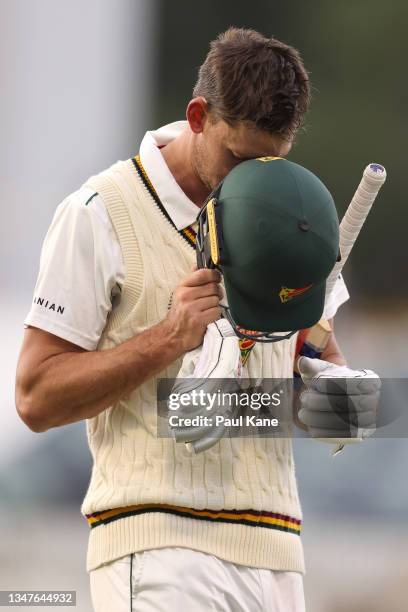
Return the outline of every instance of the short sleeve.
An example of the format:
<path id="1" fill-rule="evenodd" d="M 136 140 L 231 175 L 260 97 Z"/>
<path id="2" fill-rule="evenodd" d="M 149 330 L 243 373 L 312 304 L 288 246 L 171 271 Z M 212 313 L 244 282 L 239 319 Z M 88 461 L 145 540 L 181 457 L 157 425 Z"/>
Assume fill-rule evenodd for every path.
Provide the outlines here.
<path id="1" fill-rule="evenodd" d="M 34 292 L 32 307 L 24 321 L 25 326 L 29 325 L 40 328 L 77 345 L 87 350 L 94 350 L 98 343 L 111 308 L 113 297 L 120 292 L 124 278 L 124 265 L 118 240 L 106 209 L 100 196 L 86 186 L 64 200 L 57 208 L 45 238 L 41 251 L 39 272 Z"/>
<path id="2" fill-rule="evenodd" d="M 341 274 L 340 274 L 336 281 L 331 294 L 327 300 L 325 304 L 323 315 L 324 319 L 330 319 L 334 317 L 339 307 L 348 300 L 350 296 L 343 278 Z"/>

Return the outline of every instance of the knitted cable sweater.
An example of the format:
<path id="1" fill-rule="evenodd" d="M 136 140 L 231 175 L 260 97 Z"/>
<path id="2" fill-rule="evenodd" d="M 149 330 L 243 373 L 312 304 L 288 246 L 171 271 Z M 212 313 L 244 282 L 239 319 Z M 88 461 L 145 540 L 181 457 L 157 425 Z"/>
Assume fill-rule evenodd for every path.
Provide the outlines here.
<path id="1" fill-rule="evenodd" d="M 91 479 L 81 510 L 91 527 L 87 560 L 88 571 L 122 556 L 141 550 L 173 546 L 192 548 L 234 563 L 275 570 L 304 571 L 303 551 L 300 537 L 301 513 L 296 483 L 291 438 L 261 437 L 223 438 L 210 449 L 198 455 L 189 454 L 184 444 L 176 444 L 173 439 L 157 437 L 156 381 L 160 378 L 175 378 L 182 362 L 178 359 L 118 402 L 86 422 L 88 442 L 93 459 Z M 138 159 L 115 163 L 109 169 L 86 182 L 102 196 L 120 242 L 125 269 L 125 278 L 120 301 L 113 307 L 97 349 L 104 350 L 114 347 L 164 319 L 167 313 L 171 293 L 196 261 L 189 230 L 178 232 L 169 219 Z M 256 378 L 292 378 L 296 335 L 289 340 L 271 344 L 256 344 L 245 367 L 245 376 Z"/>

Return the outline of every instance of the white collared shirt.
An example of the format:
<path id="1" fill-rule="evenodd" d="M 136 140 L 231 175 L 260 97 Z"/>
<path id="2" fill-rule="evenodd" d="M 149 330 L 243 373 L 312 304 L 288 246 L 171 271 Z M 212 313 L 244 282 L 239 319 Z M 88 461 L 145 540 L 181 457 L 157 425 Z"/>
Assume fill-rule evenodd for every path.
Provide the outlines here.
<path id="1" fill-rule="evenodd" d="M 82 187 L 64 200 L 57 208 L 42 247 L 39 273 L 35 288 L 32 306 L 24 322 L 25 326 L 30 325 L 44 330 L 88 350 L 95 350 L 105 325 L 114 295 L 119 292 L 124 280 L 124 267 L 120 246 L 105 206 L 100 196 L 87 187 Z M 184 193 L 172 175 L 160 151 L 160 147 L 169 143 L 187 127 L 187 121 L 179 121 L 146 133 L 140 146 L 140 156 L 141 162 L 163 205 L 178 230 L 193 224 L 198 214 L 198 208 Z M 342 277 L 337 282 L 324 311 L 326 319 L 334 316 L 339 306 L 348 299 L 349 295 Z"/>
<path id="2" fill-rule="evenodd" d="M 191 225 L 195 222 L 199 209 L 186 195 L 182 190 L 171 173 L 160 151 L 160 147 L 165 146 L 179 135 L 188 125 L 187 121 L 178 121 L 165 126 L 154 131 L 148 131 L 145 135 L 140 146 L 140 160 L 147 174 L 167 212 L 178 230 L 183 229 Z"/>

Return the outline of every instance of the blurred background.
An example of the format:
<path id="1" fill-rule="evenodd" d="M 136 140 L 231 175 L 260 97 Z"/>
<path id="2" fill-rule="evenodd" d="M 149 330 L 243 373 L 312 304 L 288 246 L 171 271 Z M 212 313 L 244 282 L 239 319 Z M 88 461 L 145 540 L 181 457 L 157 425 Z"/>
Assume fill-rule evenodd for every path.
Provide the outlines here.
<path id="1" fill-rule="evenodd" d="M 296 46 L 301 52 L 312 79 L 314 102 L 305 128 L 289 158 L 310 168 L 327 183 L 342 215 L 368 162 L 384 163 L 389 176 L 344 274 L 352 297 L 335 318 L 337 334 L 352 366 L 372 368 L 385 377 L 407 377 L 405 344 L 408 330 L 405 181 L 408 87 L 406 72 L 408 5 L 403 1 L 357 0 L 349 2 L 258 0 L 254 2 L 209 0 L 199 5 L 186 0 L 40 0 L 0 0 L 0 62 L 2 93 L 0 100 L 1 227 L 0 256 L 2 337 L 0 363 L 0 589 L 76 589 L 78 611 L 91 610 L 85 562 L 88 528 L 79 510 L 90 476 L 91 463 L 83 422 L 41 434 L 31 433 L 17 417 L 14 405 L 14 377 L 25 317 L 31 306 L 42 242 L 57 205 L 93 173 L 134 154 L 145 131 L 181 118 L 210 40 L 230 25 L 251 27 Z M 406 482 L 408 447 L 405 439 L 373 440 L 351 448 L 332 460 L 328 446 L 304 439 L 294 441 L 304 518 L 304 540 L 307 563 L 305 582 L 308 612 L 405 612 L 408 608 L 408 492 Z"/>

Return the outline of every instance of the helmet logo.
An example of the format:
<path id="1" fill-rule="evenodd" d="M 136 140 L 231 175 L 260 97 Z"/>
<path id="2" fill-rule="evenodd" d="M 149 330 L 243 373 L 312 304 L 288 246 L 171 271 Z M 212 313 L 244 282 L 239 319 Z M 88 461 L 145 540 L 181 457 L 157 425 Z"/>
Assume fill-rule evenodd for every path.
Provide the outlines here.
<path id="1" fill-rule="evenodd" d="M 295 297 L 304 293 L 308 291 L 313 285 L 313 283 L 302 288 L 293 288 L 293 289 L 286 287 L 282 286 L 282 287 L 279 293 L 279 296 L 282 303 L 285 303 L 289 301 Z"/>

